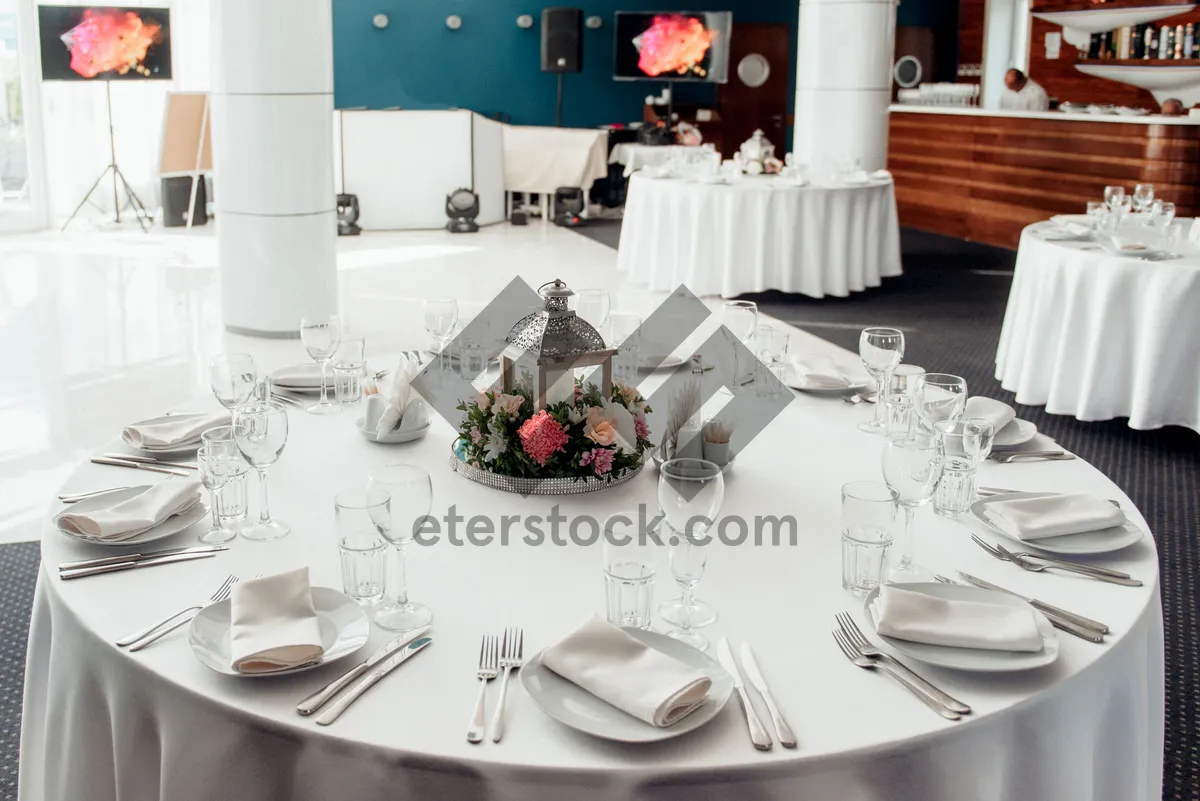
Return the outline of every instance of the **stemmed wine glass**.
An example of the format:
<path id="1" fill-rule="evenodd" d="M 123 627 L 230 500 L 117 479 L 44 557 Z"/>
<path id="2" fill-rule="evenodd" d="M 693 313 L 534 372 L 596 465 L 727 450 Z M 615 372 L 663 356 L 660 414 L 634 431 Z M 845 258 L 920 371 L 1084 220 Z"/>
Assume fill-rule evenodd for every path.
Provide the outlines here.
<path id="1" fill-rule="evenodd" d="M 440 371 L 446 371 L 449 366 L 449 354 L 445 353 L 446 347 L 454 333 L 459 319 L 459 312 L 457 299 L 447 296 L 427 297 L 423 303 L 423 315 L 425 328 L 435 342 Z"/>
<path id="2" fill-rule="evenodd" d="M 235 473 L 236 469 L 234 460 L 239 458 L 233 441 L 209 441 L 206 445 L 198 449 L 196 458 L 198 477 L 205 488 L 209 490 L 212 503 L 213 524 L 211 528 L 199 536 L 199 541 L 208 544 L 219 544 L 234 538 L 237 533 L 233 530 L 222 526 L 219 513 L 219 502 L 218 493 Z"/>
<path id="3" fill-rule="evenodd" d="M 967 381 L 960 376 L 938 373 L 928 373 L 917 378 L 913 392 L 913 408 L 927 433 L 933 433 L 935 424 L 944 420 L 958 420 L 963 415 L 967 398 Z"/>
<path id="4" fill-rule="evenodd" d="M 575 291 L 574 297 L 574 308 L 577 316 L 585 320 L 593 326 L 607 342 L 609 338 L 605 330 L 611 311 L 611 300 L 607 290 L 586 288 Z"/>
<path id="5" fill-rule="evenodd" d="M 327 367 L 337 349 L 341 339 L 341 326 L 338 317 L 331 315 L 302 319 L 300 331 L 302 341 L 310 357 L 319 364 L 321 371 L 321 393 L 319 402 L 307 408 L 308 412 L 314 414 L 331 414 L 340 411 L 340 406 L 328 400 Z"/>
<path id="6" fill-rule="evenodd" d="M 1153 184 L 1137 183 L 1133 195 L 1133 205 L 1134 211 L 1141 212 L 1148 211 L 1154 199 L 1154 188 Z"/>
<path id="7" fill-rule="evenodd" d="M 1123 204 L 1125 196 L 1125 191 L 1123 186 L 1109 185 L 1104 188 L 1104 201 L 1109 207 L 1111 211 L 1116 211 L 1117 207 Z"/>
<path id="8" fill-rule="evenodd" d="M 659 505 L 669 525 L 677 532 L 694 538 L 702 535 L 715 521 L 723 501 L 724 489 L 723 477 L 719 466 L 710 461 L 692 458 L 667 460 L 661 467 L 658 488 Z"/>
<path id="9" fill-rule="evenodd" d="M 224 408 L 232 410 L 247 403 L 254 394 L 258 383 L 256 366 L 251 355 L 243 353 L 216 354 L 209 360 L 209 385 L 215 397 Z"/>
<path id="10" fill-rule="evenodd" d="M 758 311 L 756 302 L 736 300 L 724 302 L 722 313 L 722 323 L 752 354 L 755 349 L 755 333 L 758 326 Z M 752 369 L 743 370 L 738 358 L 738 351 L 735 347 L 734 356 L 734 388 L 741 386 L 745 378 L 752 374 Z"/>
<path id="11" fill-rule="evenodd" d="M 258 472 L 262 497 L 259 521 L 254 525 L 243 530 L 243 536 L 252 540 L 268 540 L 286 536 L 290 530 L 289 524 L 271 519 L 269 509 L 266 472 L 278 459 L 286 444 L 288 436 L 288 417 L 284 406 L 276 402 L 255 402 L 241 407 L 235 411 L 233 422 L 233 436 L 235 444 L 245 460 Z"/>
<path id="12" fill-rule="evenodd" d="M 943 457 L 941 445 L 935 437 L 922 434 L 909 435 L 901 434 L 888 437 L 884 450 L 883 473 L 885 483 L 897 494 L 899 503 L 904 512 L 905 520 L 900 560 L 891 569 L 888 579 L 894 582 L 913 582 L 932 580 L 932 573 L 913 564 L 913 522 L 917 509 L 931 500 L 942 475 Z"/>
<path id="13" fill-rule="evenodd" d="M 693 602 L 693 589 L 703 576 L 707 559 L 707 548 L 711 543 L 711 536 L 704 532 L 691 535 L 673 529 L 667 524 L 665 533 L 670 534 L 669 545 L 669 559 L 672 575 L 682 589 L 681 618 L 677 628 L 668 631 L 667 635 L 702 651 L 707 650 L 709 643 L 707 637 L 693 628 L 692 610 Z"/>
<path id="14" fill-rule="evenodd" d="M 875 327 L 864 329 L 860 336 L 859 348 L 860 356 L 866 370 L 876 382 L 877 388 L 874 419 L 859 424 L 859 429 L 870 433 L 884 433 L 887 428 L 887 398 L 891 383 L 892 374 L 902 361 L 905 348 L 905 338 L 903 332 L 894 328 L 880 328 Z"/>
<path id="15" fill-rule="evenodd" d="M 430 475 L 418 466 L 406 464 L 393 464 L 372 472 L 367 487 L 368 491 L 378 489 L 386 491 L 391 497 L 390 521 L 380 532 L 393 547 L 395 557 L 392 562 L 392 572 L 385 584 L 389 601 L 375 610 L 375 622 L 382 628 L 397 631 L 407 631 L 431 623 L 433 615 L 427 606 L 411 602 L 408 597 L 406 574 L 406 546 L 413 538 L 416 528 L 429 513 L 432 501 L 432 490 Z"/>

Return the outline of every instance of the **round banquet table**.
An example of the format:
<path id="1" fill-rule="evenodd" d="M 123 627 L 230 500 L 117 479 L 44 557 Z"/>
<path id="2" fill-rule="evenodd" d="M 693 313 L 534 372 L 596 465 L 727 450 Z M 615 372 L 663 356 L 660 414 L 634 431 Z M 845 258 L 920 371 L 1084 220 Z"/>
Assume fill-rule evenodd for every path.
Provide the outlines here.
<path id="1" fill-rule="evenodd" d="M 624 166 L 624 174 L 627 178 L 643 167 L 664 165 L 671 161 L 676 160 L 693 163 L 714 159 L 716 153 L 714 149 L 697 146 L 673 145 L 647 145 L 636 143 L 620 143 L 615 145 L 609 155 L 609 164 L 619 163 Z"/>
<path id="2" fill-rule="evenodd" d="M 373 468 L 400 460 L 424 465 L 433 477 L 433 514 L 548 515 L 554 505 L 567 517 L 608 514 L 656 501 L 654 468 L 621 487 L 580 496 L 524 498 L 487 489 L 452 474 L 446 462 L 453 430 L 438 419 L 427 438 L 402 446 L 372 445 L 353 431 L 354 413 L 324 418 L 293 412 L 290 439 L 270 477 L 273 513 L 295 526 L 289 537 L 264 544 L 238 539 L 217 558 L 65 582 L 53 575 L 57 563 L 95 555 L 95 550 L 46 528 L 29 640 L 20 767 L 20 798 L 26 801 L 200 801 L 259 798 L 310 800 L 401 798 L 507 799 L 679 799 L 712 798 L 962 801 L 1150 801 L 1160 794 L 1163 736 L 1163 636 L 1156 552 L 1150 536 L 1103 561 L 1145 581 L 1140 589 L 1027 573 L 991 559 L 970 542 L 967 527 L 922 510 L 918 519 L 917 559 L 944 574 L 959 568 L 1109 623 L 1113 632 L 1101 646 L 1063 635 L 1057 662 L 1026 674 L 970 674 L 924 667 L 921 672 L 976 710 L 957 724 L 941 719 L 889 679 L 850 665 L 830 637 L 835 613 L 848 610 L 863 624 L 861 600 L 840 590 L 839 486 L 848 479 L 880 479 L 880 440 L 855 428 L 872 409 L 802 395 L 740 454 L 728 476 L 723 515 L 795 515 L 800 521 L 797 544 L 714 544 L 698 594 L 720 613 L 707 635 L 751 643 L 775 697 L 797 733 L 799 748 L 760 753 L 751 746 L 736 699 L 706 726 L 676 739 L 641 747 L 604 741 L 571 730 L 542 714 L 513 677 L 503 742 L 471 745 L 464 739 L 477 689 L 479 635 L 524 625 L 527 658 L 604 609 L 600 548 L 576 543 L 527 545 L 516 527 L 507 545 L 450 544 L 410 547 L 410 595 L 434 610 L 433 645 L 386 679 L 326 729 L 294 713 L 295 704 L 395 635 L 376 629 L 361 655 L 305 673 L 263 679 L 219 676 L 192 657 L 183 629 L 135 655 L 112 646 L 114 638 L 205 597 L 228 573 L 250 576 L 307 565 L 314 585 L 341 587 L 331 499 L 342 488 L 361 486 Z M 1146 524 L 1117 487 L 1084 461 L 984 466 L 983 483 L 1047 490 L 1088 491 L 1119 500 L 1141 526 Z M 129 475 L 85 462 L 66 483 L 71 491 L 112 485 Z M 676 595 L 663 560 L 654 602 Z M 161 545 L 187 543 L 193 531 Z M 489 687 L 489 715 L 499 691 Z"/>
<path id="3" fill-rule="evenodd" d="M 639 172 L 630 178 L 618 251 L 618 268 L 654 291 L 672 291 L 682 283 L 697 295 L 729 297 L 772 289 L 819 298 L 829 295 L 841 297 L 879 285 L 882 278 L 901 275 L 899 232 L 893 183 L 889 178 L 855 186 L 788 186 L 771 176 L 749 176 L 733 185 L 713 185 L 672 178 L 650 178 Z"/>
<path id="4" fill-rule="evenodd" d="M 1088 243 L 1045 241 L 1031 225 L 1022 232 L 1014 276 L 996 357 L 996 375 L 1004 388 L 1016 393 L 1018 403 L 1045 406 L 1048 413 L 1070 415 L 1087 422 L 1128 416 L 1131 428 L 1148 430 L 1176 424 L 1200 431 L 1200 281 L 1200 248 L 1186 241 L 1175 249 L 1183 258 L 1153 262 L 1115 255 Z"/>

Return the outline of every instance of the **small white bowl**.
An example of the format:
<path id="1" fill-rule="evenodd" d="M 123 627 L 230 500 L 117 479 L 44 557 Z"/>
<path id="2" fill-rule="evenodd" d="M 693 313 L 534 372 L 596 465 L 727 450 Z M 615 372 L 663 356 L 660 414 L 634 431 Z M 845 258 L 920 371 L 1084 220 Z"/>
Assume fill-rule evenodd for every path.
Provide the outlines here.
<path id="1" fill-rule="evenodd" d="M 364 426 L 365 418 L 359 418 L 356 422 L 356 427 L 364 438 L 372 442 L 383 444 L 400 444 L 415 441 L 424 437 L 428 432 L 431 424 L 427 423 L 424 427 L 411 431 L 402 432 L 394 431 L 379 437 L 373 429 L 369 429 Z"/>

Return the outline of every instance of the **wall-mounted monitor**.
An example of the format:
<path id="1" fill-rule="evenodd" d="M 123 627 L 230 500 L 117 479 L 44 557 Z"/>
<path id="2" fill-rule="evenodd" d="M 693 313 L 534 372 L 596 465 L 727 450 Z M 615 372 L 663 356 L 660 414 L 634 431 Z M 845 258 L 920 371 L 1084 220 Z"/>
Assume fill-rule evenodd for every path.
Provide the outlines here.
<path id="1" fill-rule="evenodd" d="M 732 12 L 673 12 L 617 12 L 615 23 L 615 65 L 614 78 L 619 80 L 690 81 L 723 83 L 727 81 Z"/>
<path id="2" fill-rule="evenodd" d="M 38 9 L 42 74 L 43 80 L 170 80 L 172 76 L 169 12 L 168 8 L 62 6 L 40 5 Z"/>

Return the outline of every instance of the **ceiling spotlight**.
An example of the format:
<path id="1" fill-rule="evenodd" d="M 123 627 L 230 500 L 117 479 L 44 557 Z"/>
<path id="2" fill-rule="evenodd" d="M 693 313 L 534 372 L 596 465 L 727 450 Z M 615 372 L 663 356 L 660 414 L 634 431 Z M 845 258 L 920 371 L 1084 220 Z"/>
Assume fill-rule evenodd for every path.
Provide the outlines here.
<path id="1" fill-rule="evenodd" d="M 380 13 L 373 16 L 373 25 L 378 29 L 385 29 L 389 23 L 389 19 L 386 14 Z"/>
<path id="2" fill-rule="evenodd" d="M 446 20 L 446 26 L 451 30 L 459 30 L 462 26 L 462 20 L 460 16 L 456 15 L 449 15 Z"/>
<path id="3" fill-rule="evenodd" d="M 470 189 L 460 188 L 446 196 L 446 214 L 450 219 L 446 227 L 450 233 L 472 233 L 478 231 L 478 226 L 475 221 L 480 209 L 478 196 Z"/>

